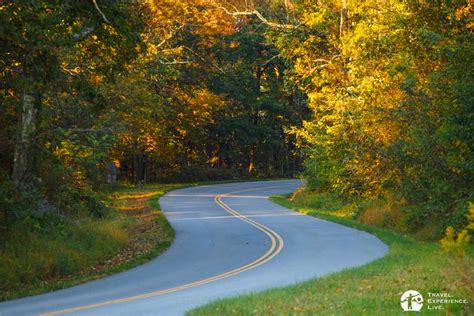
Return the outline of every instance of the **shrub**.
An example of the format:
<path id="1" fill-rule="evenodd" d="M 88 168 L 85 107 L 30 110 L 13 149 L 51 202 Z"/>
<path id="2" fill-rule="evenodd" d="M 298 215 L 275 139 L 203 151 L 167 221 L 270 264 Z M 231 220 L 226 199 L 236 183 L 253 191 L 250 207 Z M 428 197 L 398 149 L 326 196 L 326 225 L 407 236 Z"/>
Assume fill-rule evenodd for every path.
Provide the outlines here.
<path id="1" fill-rule="evenodd" d="M 446 230 L 444 238 L 440 240 L 441 248 L 446 252 L 450 253 L 454 253 L 456 256 L 461 257 L 464 255 L 465 250 L 469 244 L 471 240 L 468 230 L 464 229 L 457 233 L 455 231 L 450 225 Z"/>
<path id="2" fill-rule="evenodd" d="M 446 230 L 445 235 L 440 241 L 442 249 L 446 252 L 455 254 L 458 257 L 463 257 L 466 250 L 471 241 L 471 237 L 469 231 L 474 231 L 474 204 L 469 202 L 468 212 L 466 216 L 468 223 L 465 228 L 456 233 L 455 229 L 451 226 L 448 226 Z"/>

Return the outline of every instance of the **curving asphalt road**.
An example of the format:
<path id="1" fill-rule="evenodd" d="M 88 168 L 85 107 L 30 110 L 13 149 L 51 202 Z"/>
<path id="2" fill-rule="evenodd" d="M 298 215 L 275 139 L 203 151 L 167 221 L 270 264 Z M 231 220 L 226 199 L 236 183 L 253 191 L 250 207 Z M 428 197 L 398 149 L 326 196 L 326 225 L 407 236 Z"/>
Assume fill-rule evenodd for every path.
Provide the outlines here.
<path id="1" fill-rule="evenodd" d="M 139 267 L 108 277 L 71 288 L 32 297 L 0 303 L 0 315 L 102 315 L 181 315 L 195 307 L 217 299 L 290 284 L 366 263 L 382 256 L 388 251 L 387 246 L 370 234 L 336 224 L 297 213 L 270 202 L 267 198 L 271 195 L 289 193 L 301 185 L 300 180 L 284 180 L 280 181 L 248 182 L 202 186 L 171 191 L 160 199 L 161 206 L 177 234 L 171 248 L 157 258 Z"/>

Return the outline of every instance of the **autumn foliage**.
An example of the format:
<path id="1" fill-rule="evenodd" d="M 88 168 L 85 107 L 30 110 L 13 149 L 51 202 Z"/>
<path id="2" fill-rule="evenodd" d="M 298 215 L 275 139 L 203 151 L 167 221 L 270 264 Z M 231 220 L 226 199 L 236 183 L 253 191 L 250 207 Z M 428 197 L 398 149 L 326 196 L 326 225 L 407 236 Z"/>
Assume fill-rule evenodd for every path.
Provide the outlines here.
<path id="1" fill-rule="evenodd" d="M 210 180 L 235 178 L 293 176 L 304 167 L 309 189 L 334 193 L 349 199 L 364 199 L 378 205 L 360 213 L 368 220 L 386 218 L 408 231 L 418 231 L 428 226 L 440 236 L 448 225 L 457 229 L 465 225 L 468 200 L 472 200 L 474 163 L 473 84 L 474 59 L 472 9 L 471 1 L 290 1 L 148 0 L 129 2 L 98 1 L 98 8 L 90 1 L 5 1 L 0 6 L 0 96 L 2 111 L 0 126 L 1 195 L 5 200 L 2 218 L 8 222 L 29 213 L 14 205 L 33 205 L 70 214 L 80 209 L 92 209 L 91 214 L 101 214 L 101 207 L 93 198 L 113 172 L 119 181 L 132 182 Z"/>

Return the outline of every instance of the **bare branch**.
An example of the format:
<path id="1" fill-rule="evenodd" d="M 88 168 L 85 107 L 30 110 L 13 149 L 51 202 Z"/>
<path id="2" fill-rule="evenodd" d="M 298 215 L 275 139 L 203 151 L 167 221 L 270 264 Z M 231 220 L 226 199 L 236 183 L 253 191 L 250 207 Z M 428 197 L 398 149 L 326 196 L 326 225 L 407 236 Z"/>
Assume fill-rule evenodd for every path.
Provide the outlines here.
<path id="1" fill-rule="evenodd" d="M 159 62 L 164 65 L 168 65 L 185 64 L 190 64 L 193 62 L 188 60 L 184 61 L 165 61 L 160 59 Z"/>
<path id="2" fill-rule="evenodd" d="M 258 10 L 240 11 L 230 11 L 226 8 L 221 6 L 217 6 L 216 8 L 223 11 L 227 14 L 235 17 L 240 16 L 254 16 L 258 18 L 261 22 L 271 27 L 282 29 L 295 29 L 299 27 L 299 25 L 287 24 L 283 24 L 272 22 L 266 19 Z"/>
<path id="3" fill-rule="evenodd" d="M 260 67 L 264 67 L 271 63 L 274 59 L 278 58 L 282 55 L 278 54 L 276 55 L 275 55 L 270 58 L 260 65 Z"/>
<path id="4" fill-rule="evenodd" d="M 289 13 L 289 0 L 285 0 L 284 2 L 285 6 L 286 16 L 287 21 L 289 21 L 290 18 Z"/>
<path id="5" fill-rule="evenodd" d="M 185 25 L 183 24 L 169 34 L 158 44 L 156 48 L 160 48 L 162 46 L 168 41 L 174 37 L 178 31 L 182 29 Z"/>
<path id="6" fill-rule="evenodd" d="M 330 60 L 321 58 L 315 59 L 314 58 L 313 62 L 319 62 L 327 64 L 331 62 L 331 60 L 332 60 L 336 57 L 340 55 L 335 55 L 337 56 L 333 56 Z"/>
<path id="7" fill-rule="evenodd" d="M 93 3 L 96 9 L 100 14 L 105 22 L 109 24 L 111 24 L 110 22 L 102 11 L 98 5 L 97 0 L 92 0 Z"/>
<path id="8" fill-rule="evenodd" d="M 332 63 L 336 58 L 340 57 L 340 54 L 338 54 L 333 56 L 329 59 L 325 59 L 321 58 L 313 60 L 313 62 L 321 63 L 311 68 L 307 76 L 308 77 L 312 75 L 315 71 L 326 67 L 332 64 Z"/>
<path id="9" fill-rule="evenodd" d="M 339 33 L 339 37 L 341 37 L 343 36 L 347 26 L 347 5 L 346 0 L 341 0 L 340 22 Z"/>

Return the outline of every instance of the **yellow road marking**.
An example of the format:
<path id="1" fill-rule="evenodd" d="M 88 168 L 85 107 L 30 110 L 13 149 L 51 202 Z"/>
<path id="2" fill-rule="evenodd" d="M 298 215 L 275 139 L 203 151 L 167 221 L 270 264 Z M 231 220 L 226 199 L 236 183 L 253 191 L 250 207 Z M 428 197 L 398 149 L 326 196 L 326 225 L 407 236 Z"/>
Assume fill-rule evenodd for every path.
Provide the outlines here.
<path id="1" fill-rule="evenodd" d="M 40 314 L 40 316 L 50 316 L 57 315 L 106 306 L 112 304 L 129 302 L 156 296 L 179 291 L 205 284 L 232 276 L 249 270 L 257 267 L 267 262 L 276 256 L 282 249 L 284 245 L 284 242 L 281 236 L 269 228 L 241 214 L 223 202 L 221 198 L 228 196 L 231 194 L 261 190 L 271 188 L 281 187 L 279 186 L 270 186 L 261 188 L 242 190 L 236 191 L 224 194 L 216 195 L 214 201 L 226 211 L 232 215 L 253 226 L 266 234 L 271 239 L 271 245 L 265 254 L 254 261 L 241 267 L 235 269 L 215 276 L 171 288 L 142 294 L 123 298 L 110 300 L 98 303 L 87 305 Z"/>
<path id="2" fill-rule="evenodd" d="M 176 221 L 180 221 L 199 220 L 203 220 L 224 219 L 230 219 L 234 220 L 237 218 L 234 216 L 224 215 L 222 216 L 218 216 L 198 217 L 194 217 L 178 218 L 173 220 Z M 298 216 L 305 216 L 304 214 L 300 213 L 287 213 L 289 214 L 281 213 L 273 214 L 269 213 L 271 214 L 256 214 L 246 215 L 247 218 L 268 217 L 279 217 Z"/>

